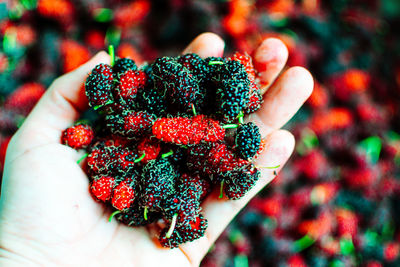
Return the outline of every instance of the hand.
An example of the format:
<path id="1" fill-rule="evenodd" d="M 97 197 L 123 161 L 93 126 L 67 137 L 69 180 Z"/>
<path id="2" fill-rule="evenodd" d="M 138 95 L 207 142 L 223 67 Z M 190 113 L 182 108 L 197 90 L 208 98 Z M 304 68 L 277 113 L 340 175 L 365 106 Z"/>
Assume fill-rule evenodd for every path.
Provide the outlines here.
<path id="1" fill-rule="evenodd" d="M 130 228 L 114 221 L 108 222 L 109 211 L 93 200 L 88 190 L 88 179 L 81 166 L 76 163 L 83 153 L 60 144 L 61 132 L 75 122 L 83 110 L 87 109 L 87 102 L 82 84 L 93 67 L 100 63 L 109 63 L 109 56 L 104 52 L 100 52 L 88 62 L 72 72 L 64 75 L 56 79 L 12 139 L 7 152 L 0 204 L 0 265 L 19 266 L 37 265 L 54 266 L 197 266 L 225 227 L 253 196 L 274 178 L 273 170 L 261 169 L 262 176 L 255 187 L 242 199 L 234 201 L 221 200 L 212 195 L 203 204 L 204 215 L 209 220 L 209 226 L 204 237 L 191 243 L 185 244 L 178 249 L 162 249 L 155 243 L 144 228 Z M 310 95 L 313 87 L 313 79 L 308 71 L 300 67 L 289 68 L 280 75 L 288 56 L 287 49 L 281 41 L 272 38 L 264 41 L 256 51 L 255 58 L 263 87 L 264 103 L 259 111 L 246 118 L 257 123 L 266 142 L 266 148 L 254 163 L 259 166 L 280 166 L 277 171 L 284 165 L 294 148 L 294 138 L 289 132 L 279 129 L 293 116 Z M 194 52 L 203 57 L 212 56 L 222 56 L 225 43 L 215 34 L 206 33 L 199 36 L 185 49 L 184 53 Z"/>

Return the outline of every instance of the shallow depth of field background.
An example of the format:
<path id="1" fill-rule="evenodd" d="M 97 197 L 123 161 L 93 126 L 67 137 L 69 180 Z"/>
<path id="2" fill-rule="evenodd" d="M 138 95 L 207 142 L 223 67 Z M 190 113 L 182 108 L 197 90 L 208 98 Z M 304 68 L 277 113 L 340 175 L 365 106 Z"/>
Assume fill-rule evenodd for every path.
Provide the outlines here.
<path id="1" fill-rule="evenodd" d="M 112 44 L 116 47 L 118 56 L 131 58 L 140 63 L 164 55 L 175 55 L 199 33 L 210 31 L 220 34 L 226 41 L 226 56 L 236 50 L 250 54 L 265 37 L 278 37 L 287 45 L 290 54 L 287 66 L 303 66 L 309 68 L 315 79 L 314 94 L 286 127 L 295 133 L 297 143 L 294 155 L 279 176 L 243 210 L 224 232 L 203 262 L 202 266 L 363 266 L 400 266 L 400 7 L 400 0 L 334 0 L 330 1 L 308 0 L 275 0 L 253 1 L 248 0 L 214 1 L 175 0 L 171 1 L 73 0 L 11 0 L 0 3 L 0 158 L 2 167 L 9 139 L 54 78 L 79 66 L 100 50 Z"/>

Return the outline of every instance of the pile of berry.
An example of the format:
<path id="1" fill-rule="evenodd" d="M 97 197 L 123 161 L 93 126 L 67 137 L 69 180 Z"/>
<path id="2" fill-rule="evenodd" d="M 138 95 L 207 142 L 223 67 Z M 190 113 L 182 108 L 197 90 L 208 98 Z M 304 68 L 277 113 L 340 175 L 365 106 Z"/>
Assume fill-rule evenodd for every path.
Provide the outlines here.
<path id="1" fill-rule="evenodd" d="M 115 210 L 110 217 L 130 226 L 143 226 L 155 222 L 163 222 L 164 227 L 159 234 L 159 241 L 163 246 L 174 248 L 182 244 L 202 237 L 207 227 L 207 221 L 201 213 L 201 202 L 214 188 L 230 199 L 240 199 L 250 190 L 259 178 L 260 173 L 252 161 L 262 147 L 259 129 L 253 122 L 243 123 L 243 116 L 257 110 L 263 101 L 256 80 L 256 74 L 250 56 L 236 52 L 231 58 L 211 57 L 204 59 L 195 54 L 186 54 L 175 58 L 163 57 L 156 59 L 154 63 L 138 68 L 134 61 L 126 58 L 118 59 L 115 63 L 97 65 L 86 80 L 85 87 L 89 105 L 101 115 L 94 131 L 89 125 L 78 124 L 65 130 L 62 137 L 62 143 L 74 148 L 87 150 L 87 172 L 90 179 L 90 191 L 97 200 L 104 202 Z"/>

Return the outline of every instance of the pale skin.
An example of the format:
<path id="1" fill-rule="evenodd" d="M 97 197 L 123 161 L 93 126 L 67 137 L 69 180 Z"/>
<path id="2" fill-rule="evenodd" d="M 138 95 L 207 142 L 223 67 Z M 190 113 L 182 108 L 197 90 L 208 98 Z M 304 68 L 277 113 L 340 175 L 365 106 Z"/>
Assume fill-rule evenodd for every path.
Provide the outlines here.
<path id="1" fill-rule="evenodd" d="M 209 223 L 206 235 L 202 238 L 173 250 L 160 248 L 149 235 L 145 228 L 130 228 L 118 223 L 114 220 L 108 222 L 110 211 L 93 199 L 88 190 L 88 178 L 77 161 L 83 154 L 59 143 L 62 130 L 72 125 L 87 107 L 87 102 L 82 85 L 91 69 L 99 63 L 109 63 L 110 59 L 107 53 L 101 51 L 89 61 L 77 69 L 56 79 L 11 140 L 7 152 L 0 203 L 0 266 L 198 266 L 210 247 L 228 224 L 253 196 L 275 177 L 273 170 L 261 168 L 262 177 L 256 185 L 244 198 L 234 201 L 219 199 L 213 193 L 203 204 L 203 212 Z M 285 45 L 276 38 L 265 39 L 256 52 L 254 58 L 260 71 L 264 102 L 260 110 L 245 119 L 257 123 L 266 142 L 266 149 L 255 161 L 256 166 L 281 166 L 275 170 L 279 172 L 293 151 L 295 142 L 291 133 L 280 129 L 297 111 L 311 94 L 313 86 L 313 78 L 307 70 L 300 67 L 284 68 L 288 55 Z M 223 55 L 224 41 L 213 33 L 204 33 L 196 38 L 184 51 L 196 53 L 203 57 Z"/>

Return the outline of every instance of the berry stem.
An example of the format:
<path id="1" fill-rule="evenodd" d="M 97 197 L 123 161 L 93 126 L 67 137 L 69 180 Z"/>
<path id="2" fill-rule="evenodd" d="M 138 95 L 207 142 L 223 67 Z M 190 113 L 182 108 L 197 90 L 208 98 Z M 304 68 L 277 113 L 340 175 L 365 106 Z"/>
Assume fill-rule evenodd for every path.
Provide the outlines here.
<path id="1" fill-rule="evenodd" d="M 109 45 L 108 49 L 109 51 L 110 59 L 110 63 L 111 67 L 113 67 L 115 62 L 114 46 L 113 45 Z"/>
<path id="2" fill-rule="evenodd" d="M 219 64 L 217 65 L 222 65 L 225 63 L 221 61 L 211 61 L 207 64 L 210 65 L 214 65 Z"/>
<path id="3" fill-rule="evenodd" d="M 79 160 L 78 158 L 77 164 L 80 164 L 89 154 L 90 153 L 85 153 Z"/>
<path id="4" fill-rule="evenodd" d="M 144 212 L 144 219 L 147 220 L 148 219 L 147 215 L 148 211 L 148 207 L 146 206 L 145 205 Z"/>
<path id="5" fill-rule="evenodd" d="M 118 214 L 122 212 L 119 210 L 114 211 L 110 216 L 109 215 L 108 221 L 111 222 L 113 217 Z"/>
<path id="6" fill-rule="evenodd" d="M 230 129 L 237 128 L 240 126 L 237 124 L 225 124 L 227 125 L 222 125 L 221 128 L 226 129 Z"/>
<path id="7" fill-rule="evenodd" d="M 161 155 L 161 158 L 165 158 L 172 155 L 173 154 L 173 150 L 170 150 L 170 151 Z"/>
<path id="8" fill-rule="evenodd" d="M 140 157 L 134 160 L 134 163 L 139 163 L 146 155 L 144 152 Z"/>
<path id="9" fill-rule="evenodd" d="M 223 197 L 223 192 L 224 180 L 222 180 L 221 183 L 220 189 L 220 193 L 219 198 L 222 199 Z"/>
<path id="10" fill-rule="evenodd" d="M 277 165 L 275 166 L 270 167 L 266 166 L 256 166 L 257 168 L 272 169 L 276 169 L 280 167 L 280 165 Z"/>
<path id="11" fill-rule="evenodd" d="M 238 116 L 238 120 L 239 124 L 243 124 L 244 122 L 244 114 L 241 110 Z"/>
<path id="12" fill-rule="evenodd" d="M 198 115 L 197 114 L 194 104 L 192 103 L 191 105 L 194 116 Z"/>
<path id="13" fill-rule="evenodd" d="M 103 105 L 98 105 L 93 107 L 94 110 L 97 110 L 102 107 L 110 104 L 114 103 L 114 101 L 110 99 L 111 100 L 109 100 Z"/>
<path id="14" fill-rule="evenodd" d="M 169 229 L 167 233 L 166 234 L 166 238 L 170 238 L 175 228 L 178 215 L 178 213 L 175 213 L 172 219 L 172 221 Z"/>

